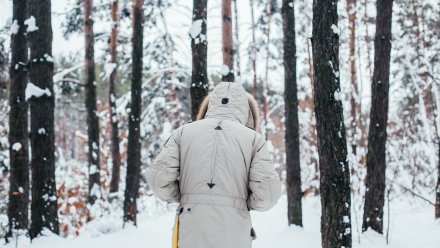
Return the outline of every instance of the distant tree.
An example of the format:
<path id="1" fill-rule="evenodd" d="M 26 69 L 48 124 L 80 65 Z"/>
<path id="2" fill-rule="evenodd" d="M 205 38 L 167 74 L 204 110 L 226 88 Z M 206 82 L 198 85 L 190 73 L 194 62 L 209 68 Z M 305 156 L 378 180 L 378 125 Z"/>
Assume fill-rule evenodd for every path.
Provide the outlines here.
<path id="1" fill-rule="evenodd" d="M 347 10 L 349 25 L 349 50 L 350 72 L 351 89 L 350 102 L 351 114 L 350 133 L 350 137 L 349 139 L 351 144 L 352 152 L 356 157 L 357 151 L 357 145 L 358 141 L 357 134 L 358 127 L 360 127 L 360 109 L 358 84 L 357 80 L 356 63 L 356 4 L 357 0 L 347 0 Z"/>
<path id="2" fill-rule="evenodd" d="M 201 103 L 207 94 L 208 92 L 207 56 L 207 0 L 193 0 L 193 26 L 190 34 L 191 36 L 192 62 L 192 72 L 190 92 L 191 92 L 191 110 L 192 120 L 195 120 Z"/>
<path id="3" fill-rule="evenodd" d="M 3 99 L 6 97 L 7 89 L 7 85 L 9 81 L 9 77 L 8 73 L 9 67 L 8 54 L 5 48 L 5 37 L 0 37 L 0 98 Z"/>
<path id="4" fill-rule="evenodd" d="M 222 0 L 222 40 L 223 62 L 223 67 L 227 66 L 228 70 L 227 72 L 223 70 L 223 74 L 222 81 L 234 82 L 234 56 L 233 33 L 232 21 L 231 0 Z"/>
<path id="5" fill-rule="evenodd" d="M 283 22 L 284 64 L 285 73 L 284 86 L 285 112 L 286 119 L 285 123 L 286 161 L 286 186 L 288 201 L 288 225 L 292 224 L 302 226 L 302 208 L 301 203 L 302 199 L 301 180 L 300 155 L 299 142 L 298 98 L 297 96 L 296 63 L 295 24 L 294 4 L 294 0 L 283 0 L 282 11 Z"/>
<path id="6" fill-rule="evenodd" d="M 116 111 L 116 95 L 115 86 L 117 79 L 117 68 L 118 60 L 117 55 L 118 38 L 119 18 L 118 14 L 119 8 L 119 0 L 114 0 L 111 4 L 112 28 L 110 39 L 110 47 L 111 63 L 114 68 L 110 75 L 109 86 L 109 112 L 111 132 L 110 131 L 111 141 L 112 172 L 112 176 L 110 186 L 110 192 L 118 192 L 119 188 L 120 174 L 120 159 L 119 140 L 118 121 Z"/>
<path id="7" fill-rule="evenodd" d="M 257 65 L 256 66 L 257 54 L 256 33 L 256 29 L 254 5 L 254 0 L 250 0 L 251 18 L 252 28 L 251 26 L 252 32 L 252 41 L 250 51 L 250 58 L 252 62 L 253 82 L 253 95 L 256 100 L 257 98 L 258 91 L 257 86 L 257 73 L 256 69 Z"/>
<path id="8" fill-rule="evenodd" d="M 15 230 L 28 230 L 29 185 L 29 162 L 28 119 L 28 104 L 26 100 L 25 91 L 27 85 L 28 77 L 26 64 L 28 60 L 28 50 L 26 34 L 26 27 L 24 23 L 26 19 L 27 9 L 27 1 L 13 0 L 13 28 L 11 38 L 10 88 L 9 103 L 10 107 L 9 116 L 9 137 L 10 171 L 9 180 L 10 184 L 9 191 L 8 211 L 9 231 L 6 238 L 12 237 Z"/>
<path id="9" fill-rule="evenodd" d="M 57 211 L 57 196 L 55 178 L 55 156 L 54 133 L 54 104 L 53 81 L 52 37 L 51 14 L 51 0 L 29 0 L 29 18 L 27 30 L 30 50 L 29 81 L 27 88 L 30 92 L 27 96 L 30 106 L 30 130 L 31 150 L 32 188 L 31 221 L 30 235 L 32 239 L 42 234 L 42 230 L 46 228 L 54 233 L 59 234 L 59 229 Z"/>
<path id="10" fill-rule="evenodd" d="M 372 96 L 370 115 L 370 123 L 368 139 L 366 189 L 362 230 L 366 231 L 369 227 L 379 233 L 383 233 L 383 212 L 386 181 L 385 175 L 386 165 L 386 150 L 387 132 L 389 88 L 390 60 L 391 51 L 392 23 L 392 12 L 393 0 L 378 0 L 376 4 L 377 13 L 375 41 L 375 49 L 374 67 L 371 92 Z"/>
<path id="11" fill-rule="evenodd" d="M 317 125 L 320 174 L 320 187 L 322 214 L 321 219 L 322 248 L 341 247 L 351 247 L 352 243 L 350 207 L 351 203 L 350 192 L 350 173 L 347 158 L 347 149 L 341 98 L 339 71 L 339 36 L 337 8 L 337 2 L 324 0 L 313 0 L 313 35 L 312 40 L 313 52 L 315 107 Z"/>
<path id="12" fill-rule="evenodd" d="M 236 73 L 239 78 L 241 75 L 241 66 L 240 61 L 241 63 L 240 52 L 240 47 L 239 28 L 238 13 L 237 0 L 233 0 L 234 4 L 234 33 L 235 43 L 234 41 L 235 49 L 234 47 L 235 53 L 235 59 L 234 59 L 236 63 Z"/>
<path id="13" fill-rule="evenodd" d="M 99 134 L 99 118 L 97 114 L 96 101 L 96 83 L 95 68 L 94 53 L 93 8 L 93 0 L 85 0 L 84 5 L 84 24 L 85 46 L 85 66 L 84 70 L 85 76 L 85 84 L 86 100 L 85 104 L 87 112 L 87 122 L 88 144 L 89 182 L 89 191 L 88 202 L 93 205 L 99 196 L 100 186 L 100 167 Z"/>
<path id="14" fill-rule="evenodd" d="M 433 111 L 434 115 L 434 122 L 437 139 L 437 147 L 439 159 L 437 163 L 438 168 L 437 169 L 437 176 L 436 193 L 435 212 L 435 217 L 436 219 L 440 219 L 440 133 L 438 129 L 438 127 L 439 123 L 436 121 L 440 113 L 438 105 L 434 103 L 434 99 L 433 98 L 434 107 L 435 107 Z M 431 97 L 433 95 L 432 91 L 431 93 Z M 436 96 L 439 97 L 439 95 Z"/>
<path id="15" fill-rule="evenodd" d="M 143 0 L 133 0 L 133 16 L 132 55 L 132 75 L 131 100 L 129 118 L 129 131 L 127 157 L 127 167 L 126 184 L 124 204 L 124 217 L 123 215 L 124 222 L 131 222 L 136 226 L 137 220 L 137 200 L 139 185 L 141 158 L 140 127 L 141 114 L 142 80 L 143 54 L 143 24 L 144 20 L 143 7 Z"/>

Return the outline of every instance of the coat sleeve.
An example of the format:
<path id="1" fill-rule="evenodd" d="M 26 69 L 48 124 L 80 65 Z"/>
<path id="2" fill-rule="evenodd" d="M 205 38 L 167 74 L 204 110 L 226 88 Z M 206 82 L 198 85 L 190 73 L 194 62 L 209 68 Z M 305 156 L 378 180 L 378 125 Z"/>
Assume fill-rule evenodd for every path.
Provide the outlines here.
<path id="1" fill-rule="evenodd" d="M 261 135 L 257 135 L 257 141 L 254 148 L 249 174 L 249 193 L 247 201 L 248 208 L 251 210 L 266 211 L 272 208 L 277 202 L 281 195 L 281 185 L 279 177 L 274 168 L 272 160 L 267 148 L 266 142 Z"/>
<path id="2" fill-rule="evenodd" d="M 146 175 L 147 182 L 156 197 L 165 202 L 179 202 L 180 200 L 179 178 L 180 172 L 180 128 L 173 131 L 159 154 L 154 161 L 152 165 L 147 168 Z"/>

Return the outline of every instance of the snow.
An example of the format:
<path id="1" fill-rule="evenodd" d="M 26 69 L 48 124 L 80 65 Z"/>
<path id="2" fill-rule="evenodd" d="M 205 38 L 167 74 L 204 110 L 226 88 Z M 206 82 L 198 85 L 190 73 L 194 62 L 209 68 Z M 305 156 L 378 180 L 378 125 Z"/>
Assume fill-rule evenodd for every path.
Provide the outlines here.
<path id="1" fill-rule="evenodd" d="M 48 54 L 44 54 L 44 57 L 47 62 L 52 62 L 53 63 L 54 62 L 53 57 Z"/>
<path id="2" fill-rule="evenodd" d="M 339 89 L 337 89 L 334 93 L 334 99 L 337 101 L 342 101 L 342 95 Z"/>
<path id="3" fill-rule="evenodd" d="M 13 150 L 18 152 L 22 147 L 21 143 L 17 142 L 13 144 L 12 147 Z"/>
<path id="4" fill-rule="evenodd" d="M 331 28 L 334 34 L 339 35 L 340 33 L 340 31 L 338 27 L 334 24 L 332 24 Z"/>
<path id="5" fill-rule="evenodd" d="M 49 89 L 47 88 L 43 90 L 34 84 L 30 82 L 27 85 L 25 92 L 25 97 L 26 101 L 33 97 L 39 98 L 40 97 L 44 95 L 47 95 L 49 98 L 51 95 L 51 93 Z"/>
<path id="6" fill-rule="evenodd" d="M 230 68 L 226 65 L 222 65 L 222 66 L 219 71 L 220 74 L 224 76 L 228 75 L 230 71 Z"/>
<path id="7" fill-rule="evenodd" d="M 202 30 L 202 25 L 203 21 L 202 19 L 198 19 L 198 20 L 193 21 L 193 23 L 189 31 L 189 33 L 192 39 L 196 39 L 200 34 Z"/>
<path id="8" fill-rule="evenodd" d="M 69 248 L 90 248 L 99 247 L 114 248 L 125 247 L 129 242 L 131 248 L 142 248 L 147 246 L 154 248 L 171 247 L 171 236 L 174 218 L 174 210 L 163 214 L 151 215 L 143 213 L 138 216 L 138 228 L 129 225 L 122 229 L 122 221 L 110 218 L 99 223 L 88 223 L 87 232 L 83 232 L 79 238 L 65 239 L 46 231 L 42 237 L 35 239 L 31 245 L 29 239 L 22 236 L 17 240 L 19 248 L 54 248 L 58 247 Z M 391 203 L 391 210 L 389 236 L 389 245 L 386 244 L 386 237 L 370 230 L 362 234 L 357 231 L 353 220 L 353 248 L 412 248 L 416 247 L 435 248 L 440 244 L 440 222 L 433 220 L 434 207 L 397 199 L 396 201 Z M 288 247 L 295 243 L 295 247 L 317 248 L 321 247 L 320 220 L 320 203 L 318 197 L 311 197 L 303 199 L 303 215 L 304 227 L 287 226 L 287 199 L 284 195 L 275 207 L 267 212 L 251 212 L 253 223 L 257 238 L 253 243 L 253 248 L 271 248 Z M 12 248 L 16 246 L 15 241 L 5 246 L 5 248 Z M 351 229 L 347 228 L 345 232 L 350 233 Z M 100 232 L 109 234 L 96 235 Z M 363 216 L 358 216 L 359 221 Z M 384 232 L 388 231 L 385 226 Z"/>
<path id="9" fill-rule="evenodd" d="M 28 33 L 36 31 L 39 29 L 36 25 L 36 20 L 34 16 L 30 16 L 30 18 L 26 20 L 25 21 L 24 23 L 27 27 L 27 31 Z"/>
<path id="10" fill-rule="evenodd" d="M 19 30 L 20 25 L 19 27 L 17 20 L 14 20 L 10 28 L 10 33 L 13 35 L 17 34 Z"/>
<path id="11" fill-rule="evenodd" d="M 117 67 L 117 64 L 115 63 L 108 63 L 104 65 L 104 73 L 103 71 L 104 75 L 103 74 L 104 78 L 104 79 L 108 79 L 113 72 Z"/>

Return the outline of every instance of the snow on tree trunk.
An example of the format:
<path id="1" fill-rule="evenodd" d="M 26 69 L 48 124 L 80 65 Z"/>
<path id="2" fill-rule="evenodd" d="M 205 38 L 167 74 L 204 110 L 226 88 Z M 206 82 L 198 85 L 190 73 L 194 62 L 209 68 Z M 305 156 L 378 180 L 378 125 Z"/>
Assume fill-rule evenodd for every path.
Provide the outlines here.
<path id="1" fill-rule="evenodd" d="M 296 71 L 295 19 L 294 8 L 294 0 L 283 0 L 282 10 L 283 24 L 284 61 L 285 77 L 284 83 L 285 115 L 286 119 L 285 123 L 286 161 L 286 183 L 288 202 L 288 225 L 292 224 L 302 226 L 302 204 L 301 175 L 300 161 L 299 138 L 298 102 L 297 92 Z"/>
<path id="2" fill-rule="evenodd" d="M 9 118 L 9 139 L 10 171 L 9 180 L 10 184 L 9 193 L 8 209 L 9 231 L 6 238 L 13 237 L 15 230 L 28 230 L 29 183 L 29 167 L 28 114 L 28 104 L 25 98 L 25 90 L 27 85 L 28 77 L 26 65 L 28 60 L 28 51 L 26 34 L 26 27 L 24 24 L 27 12 L 27 1 L 13 0 L 13 22 L 17 28 L 12 32 L 11 39 L 10 90 L 9 103 L 10 107 Z"/>
<path id="3" fill-rule="evenodd" d="M 207 61 L 207 0 L 194 0 L 193 5 L 193 23 L 190 31 L 192 55 L 192 72 L 190 94 L 191 92 L 191 110 L 192 120 L 195 120 L 201 103 L 207 94 L 209 85 L 208 84 Z"/>
<path id="4" fill-rule="evenodd" d="M 322 214 L 321 221 L 322 248 L 336 247 L 352 247 L 352 242 L 350 206 L 351 205 L 350 190 L 350 175 L 347 157 L 346 137 L 343 119 L 343 112 L 340 89 L 339 68 L 339 36 L 337 8 L 337 2 L 323 0 L 313 0 L 313 35 L 312 39 L 313 51 L 314 79 L 315 97 L 314 95 L 317 125 L 320 174 L 320 187 Z"/>
<path id="5" fill-rule="evenodd" d="M 376 6 L 377 10 L 374 67 L 371 91 L 372 95 L 370 115 L 370 123 L 368 139 L 367 165 L 366 190 L 362 230 L 366 231 L 369 227 L 379 233 L 383 233 L 383 216 L 384 198 L 386 183 L 385 177 L 386 163 L 386 148 L 387 132 L 389 79 L 391 46 L 391 32 L 392 10 L 393 0 L 378 0 Z"/>
<path id="6" fill-rule="evenodd" d="M 141 103 L 142 83 L 143 51 L 143 0 L 133 0 L 133 14 L 132 57 L 132 75 L 131 98 L 129 118 L 129 131 L 127 157 L 127 167 L 126 184 L 124 204 L 124 217 L 123 215 L 124 222 L 132 222 L 135 226 L 137 222 L 137 199 L 139 187 L 140 168 L 141 160 L 140 126 Z"/>
<path id="7" fill-rule="evenodd" d="M 232 19 L 231 4 L 231 0 L 222 0 L 222 40 L 223 62 L 222 77 L 222 81 L 234 82 L 234 57 L 233 34 Z"/>
<path id="8" fill-rule="evenodd" d="M 86 100 L 85 105 L 87 113 L 88 152 L 89 174 L 89 191 L 88 202 L 93 205 L 99 196 L 100 182 L 100 164 L 99 141 L 99 117 L 97 116 L 96 99 L 96 81 L 95 70 L 94 53 L 93 10 L 93 0 L 86 0 L 84 3 L 84 23 L 85 45 L 85 66 L 84 70 L 85 74 L 85 84 Z"/>
<path id="9" fill-rule="evenodd" d="M 110 40 L 110 48 L 111 62 L 114 68 L 110 75 L 109 86 L 109 112 L 111 132 L 110 133 L 111 146 L 112 168 L 112 176 L 110 186 L 110 193 L 118 192 L 119 188 L 120 174 L 120 160 L 119 139 L 118 122 L 116 110 L 116 97 L 115 86 L 117 79 L 117 61 L 118 63 L 117 54 L 118 36 L 119 18 L 118 14 L 119 8 L 119 0 L 113 1 L 111 6 L 112 28 Z"/>
<path id="10" fill-rule="evenodd" d="M 54 68 L 52 56 L 51 0 L 30 0 L 28 4 L 30 20 L 35 20 L 28 22 L 28 34 L 30 53 L 29 76 L 29 81 L 40 90 L 45 89 L 44 94 L 33 94 L 39 92 L 29 91 L 27 96 L 30 107 L 30 136 L 32 156 L 31 155 L 32 185 L 31 222 L 30 233 L 31 239 L 40 235 L 43 229 L 47 229 L 57 234 L 59 233 L 59 229 L 57 211 L 57 196 L 55 178 L 55 157 L 54 134 L 54 105 L 53 82 L 53 70 Z"/>

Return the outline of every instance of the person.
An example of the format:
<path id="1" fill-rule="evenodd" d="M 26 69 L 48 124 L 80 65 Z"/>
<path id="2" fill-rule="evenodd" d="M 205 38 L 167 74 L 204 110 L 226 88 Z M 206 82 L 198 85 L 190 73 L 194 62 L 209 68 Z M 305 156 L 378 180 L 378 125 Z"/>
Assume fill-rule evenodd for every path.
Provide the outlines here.
<path id="1" fill-rule="evenodd" d="M 255 100 L 239 83 L 221 82 L 214 89 L 202 102 L 196 121 L 182 126 L 172 132 L 164 147 L 153 163 L 146 171 L 146 179 L 153 193 L 162 201 L 179 203 L 173 234 L 173 247 L 186 248 L 249 248 L 256 236 L 251 224 L 250 210 L 265 211 L 273 207 L 277 202 L 281 194 L 281 186 L 279 177 L 274 168 L 272 160 L 267 148 L 265 138 L 257 132 L 259 111 Z"/>

